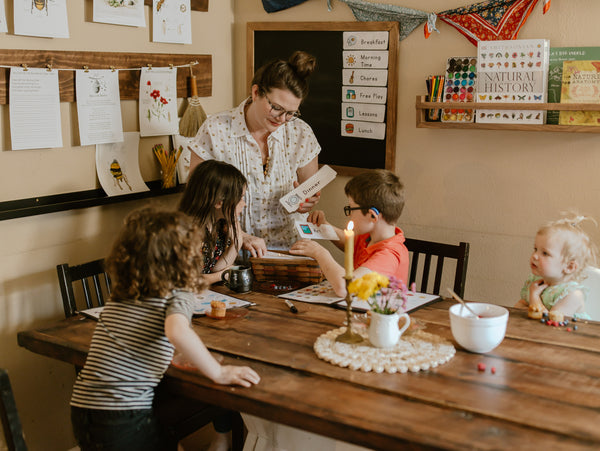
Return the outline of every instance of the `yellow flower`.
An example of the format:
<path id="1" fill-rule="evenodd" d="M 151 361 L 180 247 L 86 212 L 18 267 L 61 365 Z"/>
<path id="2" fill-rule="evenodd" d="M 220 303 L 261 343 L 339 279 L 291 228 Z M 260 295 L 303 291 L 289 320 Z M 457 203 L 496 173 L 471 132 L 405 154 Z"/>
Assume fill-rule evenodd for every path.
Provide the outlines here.
<path id="1" fill-rule="evenodd" d="M 366 300 L 377 293 L 380 289 L 388 287 L 389 283 L 389 279 L 386 277 L 376 272 L 370 272 L 359 278 L 354 280 L 349 284 L 348 289 L 349 292 L 364 300 Z"/>

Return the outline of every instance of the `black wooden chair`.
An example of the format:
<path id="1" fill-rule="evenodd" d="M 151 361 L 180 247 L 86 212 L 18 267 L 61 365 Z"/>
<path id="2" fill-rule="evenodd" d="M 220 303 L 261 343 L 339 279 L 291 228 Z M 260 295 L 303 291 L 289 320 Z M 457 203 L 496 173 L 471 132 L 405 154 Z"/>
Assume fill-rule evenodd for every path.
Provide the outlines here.
<path id="1" fill-rule="evenodd" d="M 100 259 L 71 267 L 68 263 L 57 265 L 57 270 L 60 288 L 63 301 L 63 305 L 66 317 L 75 316 L 79 310 L 87 309 L 104 305 L 106 297 L 110 296 L 110 280 L 104 269 L 104 260 Z M 83 292 L 83 298 L 78 302 L 75 293 L 75 283 L 80 281 Z"/>
<path id="2" fill-rule="evenodd" d="M 439 295 L 444 271 L 444 265 L 447 259 L 452 259 L 456 260 L 455 271 L 453 281 L 453 289 L 459 296 L 464 297 L 469 251 L 469 243 L 461 242 L 457 245 L 406 238 L 405 244 L 411 255 L 411 261 L 409 271 L 409 285 L 416 281 L 417 285 L 417 291 L 427 293 Z M 435 268 L 433 273 L 431 273 L 432 265 L 432 257 L 435 261 Z M 433 276 L 433 287 L 431 290 L 427 289 Z M 424 257 L 422 265 L 419 265 L 421 255 Z"/>
<path id="3" fill-rule="evenodd" d="M 12 389 L 6 369 L 0 369 L 0 418 L 4 433 L 6 445 L 9 451 L 26 451 L 27 448 Z"/>
<path id="4" fill-rule="evenodd" d="M 104 268 L 104 259 L 100 259 L 74 266 L 67 264 L 56 265 L 65 314 L 67 318 L 77 315 L 79 310 L 103 306 L 111 291 L 110 279 Z M 159 416 L 166 419 L 167 424 L 172 428 L 175 435 L 181 439 L 206 425 L 218 416 L 223 414 L 225 410 L 219 407 L 199 402 L 194 402 L 178 397 L 166 392 L 161 384 L 157 388 L 156 397 L 161 398 Z M 232 448 L 236 451 L 240 451 L 243 447 L 243 423 L 240 415 L 235 413 L 233 420 L 233 428 L 232 433 L 233 441 Z M 77 282 L 80 282 L 83 296 L 77 296 L 79 289 Z M 81 369 L 76 367 L 76 372 Z"/>

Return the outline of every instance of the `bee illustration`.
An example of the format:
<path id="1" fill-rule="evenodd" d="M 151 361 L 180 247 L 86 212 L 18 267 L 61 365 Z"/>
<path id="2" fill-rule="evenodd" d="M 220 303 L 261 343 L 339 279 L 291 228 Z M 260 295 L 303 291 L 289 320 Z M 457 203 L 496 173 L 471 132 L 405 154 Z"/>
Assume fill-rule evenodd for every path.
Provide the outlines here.
<path id="1" fill-rule="evenodd" d="M 124 182 L 129 188 L 132 192 L 132 188 L 128 183 L 126 175 L 122 171 L 121 167 L 115 158 L 110 165 L 110 171 L 114 179 L 115 186 L 119 186 L 119 189 L 123 190 L 123 187 L 121 186 L 121 182 Z"/>
<path id="2" fill-rule="evenodd" d="M 35 7 L 38 11 L 45 11 L 46 15 L 48 15 L 48 9 L 47 0 L 32 0 L 31 9 L 32 13 L 33 12 Z"/>
<path id="3" fill-rule="evenodd" d="M 156 5 L 157 9 L 157 12 L 160 11 L 165 0 L 159 0 Z"/>

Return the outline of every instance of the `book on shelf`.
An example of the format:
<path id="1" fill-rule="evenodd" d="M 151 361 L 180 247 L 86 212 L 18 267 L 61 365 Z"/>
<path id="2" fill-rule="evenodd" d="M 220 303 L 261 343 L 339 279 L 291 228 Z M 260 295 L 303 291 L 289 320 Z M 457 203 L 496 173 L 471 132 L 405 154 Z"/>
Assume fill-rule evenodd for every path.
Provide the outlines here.
<path id="1" fill-rule="evenodd" d="M 550 47 L 548 79 L 548 102 L 553 103 L 561 103 L 561 94 L 563 63 L 565 61 L 592 60 L 600 60 L 600 47 Z M 560 112 L 557 110 L 547 111 L 547 124 L 558 124 Z"/>
<path id="2" fill-rule="evenodd" d="M 547 99 L 548 69 L 549 63 L 549 41 L 544 39 L 528 39 L 530 40 L 478 41 L 476 101 L 488 103 L 545 103 Z M 476 122 L 483 123 L 544 124 L 546 115 L 544 110 L 476 110 Z"/>
<path id="3" fill-rule="evenodd" d="M 600 103 L 600 60 L 588 60 L 583 61 L 563 61 L 561 93 L 561 103 Z M 600 126 L 600 111 L 560 111 L 559 120 L 559 125 L 575 125 Z"/>

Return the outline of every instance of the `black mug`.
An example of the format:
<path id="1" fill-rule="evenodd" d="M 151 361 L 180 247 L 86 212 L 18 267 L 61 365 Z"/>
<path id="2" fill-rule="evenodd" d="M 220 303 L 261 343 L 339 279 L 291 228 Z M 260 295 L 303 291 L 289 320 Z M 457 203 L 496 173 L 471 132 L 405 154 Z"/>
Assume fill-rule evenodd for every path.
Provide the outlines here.
<path id="1" fill-rule="evenodd" d="M 240 293 L 244 293 L 252 290 L 253 280 L 253 275 L 250 267 L 242 266 L 233 266 L 228 269 L 223 271 L 222 276 L 222 280 L 227 287 L 233 291 Z"/>

